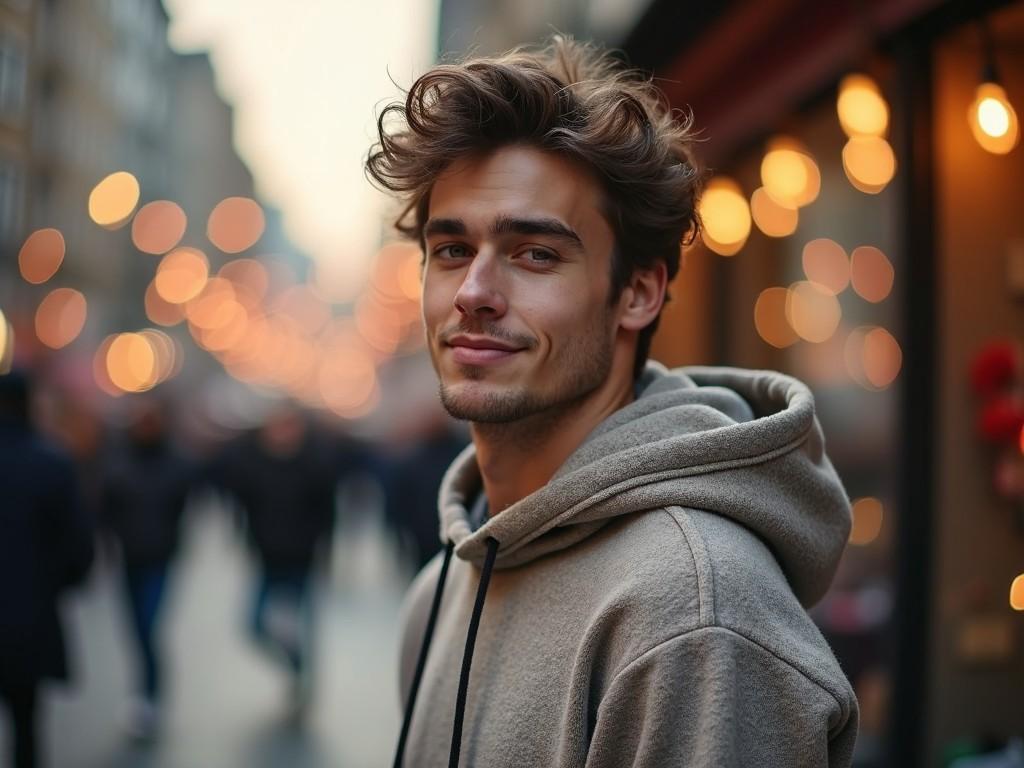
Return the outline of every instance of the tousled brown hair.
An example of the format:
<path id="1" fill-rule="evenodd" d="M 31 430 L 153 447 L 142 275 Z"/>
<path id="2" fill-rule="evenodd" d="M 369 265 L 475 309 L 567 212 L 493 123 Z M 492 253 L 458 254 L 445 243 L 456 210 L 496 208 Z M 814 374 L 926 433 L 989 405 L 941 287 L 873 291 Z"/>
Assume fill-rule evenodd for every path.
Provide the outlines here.
<path id="1" fill-rule="evenodd" d="M 459 63 L 437 65 L 413 83 L 404 100 L 385 107 L 378 119 L 379 142 L 372 147 L 365 166 L 368 174 L 381 188 L 404 195 L 407 202 L 395 225 L 400 232 L 422 243 L 432 186 L 438 175 L 456 159 L 513 144 L 525 144 L 574 160 L 590 171 L 603 187 L 606 217 L 615 235 L 610 302 L 617 301 L 634 270 L 665 262 L 670 282 L 679 271 L 681 246 L 695 237 L 699 224 L 696 205 L 702 180 L 692 153 L 693 137 L 692 116 L 672 112 L 658 88 L 596 47 L 558 36 L 541 50 L 517 49 L 501 56 L 469 58 Z M 634 375 L 643 370 L 658 317 L 639 334 Z"/>

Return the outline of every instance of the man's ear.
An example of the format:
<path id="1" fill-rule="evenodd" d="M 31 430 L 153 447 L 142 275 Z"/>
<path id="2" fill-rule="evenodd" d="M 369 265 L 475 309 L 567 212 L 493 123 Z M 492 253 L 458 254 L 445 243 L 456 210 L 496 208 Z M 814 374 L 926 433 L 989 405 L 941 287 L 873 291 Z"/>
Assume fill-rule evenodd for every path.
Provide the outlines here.
<path id="1" fill-rule="evenodd" d="M 658 315 L 664 303 L 667 284 L 667 269 L 664 261 L 658 261 L 653 267 L 635 269 L 620 298 L 620 326 L 627 330 L 641 330 L 651 323 Z"/>

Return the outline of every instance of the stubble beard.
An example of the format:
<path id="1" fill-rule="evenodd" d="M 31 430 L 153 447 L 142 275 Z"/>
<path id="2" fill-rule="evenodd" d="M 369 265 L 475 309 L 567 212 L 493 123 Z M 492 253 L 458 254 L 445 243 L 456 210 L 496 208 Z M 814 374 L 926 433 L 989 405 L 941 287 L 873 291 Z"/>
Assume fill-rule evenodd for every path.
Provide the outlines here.
<path id="1" fill-rule="evenodd" d="M 551 362 L 552 373 L 560 379 L 554 387 L 541 391 L 523 386 L 490 392 L 465 394 L 441 381 L 439 388 L 440 399 L 445 409 L 453 418 L 478 424 L 509 425 L 543 415 L 543 422 L 551 425 L 570 412 L 606 381 L 611 371 L 613 341 L 608 336 L 606 316 L 598 316 L 585 333 L 566 346 L 567 354 L 560 360 Z M 472 366 L 465 366 L 462 371 L 465 381 L 486 381 L 486 370 Z"/>

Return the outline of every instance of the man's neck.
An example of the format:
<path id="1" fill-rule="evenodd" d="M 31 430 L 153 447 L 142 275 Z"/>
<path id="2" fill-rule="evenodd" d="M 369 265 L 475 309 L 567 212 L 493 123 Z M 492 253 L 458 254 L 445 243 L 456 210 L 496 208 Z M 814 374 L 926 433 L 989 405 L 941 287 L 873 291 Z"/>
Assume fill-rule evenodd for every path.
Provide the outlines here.
<path id="1" fill-rule="evenodd" d="M 472 423 L 471 430 L 491 517 L 545 485 L 593 429 L 613 413 L 635 399 L 631 381 L 628 386 L 617 390 L 600 389 L 577 403 L 555 410 L 548 410 L 517 421 L 499 424 Z"/>

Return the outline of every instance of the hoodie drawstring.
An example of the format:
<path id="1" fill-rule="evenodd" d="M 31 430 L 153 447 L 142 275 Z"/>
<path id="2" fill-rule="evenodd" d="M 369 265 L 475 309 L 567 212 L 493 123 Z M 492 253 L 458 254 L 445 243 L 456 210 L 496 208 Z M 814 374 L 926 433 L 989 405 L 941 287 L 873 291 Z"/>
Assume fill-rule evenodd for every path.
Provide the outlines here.
<path id="1" fill-rule="evenodd" d="M 456 702 L 450 755 L 449 768 L 457 768 L 461 749 L 461 738 L 468 687 L 469 676 L 477 633 L 499 543 L 496 539 L 490 537 L 486 540 L 487 551 L 480 577 L 476 599 L 468 630 Z M 405 711 L 393 768 L 402 768 L 405 749 L 417 697 L 439 611 L 442 596 L 455 544 L 448 541 L 420 651 Z"/>
<path id="2" fill-rule="evenodd" d="M 461 739 L 471 664 L 477 633 L 491 575 L 499 544 L 492 536 L 486 539 L 487 552 L 481 572 L 475 604 L 468 630 L 460 677 L 453 723 L 453 730 L 449 763 L 449 768 L 458 768 L 461 745 Z"/>
<path id="3" fill-rule="evenodd" d="M 417 697 L 440 606 L 442 595 L 454 548 L 454 543 L 449 541 L 446 545 L 443 561 L 419 654 L 412 684 L 404 713 L 403 722 L 393 764 L 394 768 L 402 768 L 402 763 L 413 712 Z"/>

